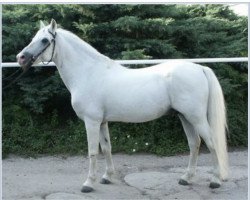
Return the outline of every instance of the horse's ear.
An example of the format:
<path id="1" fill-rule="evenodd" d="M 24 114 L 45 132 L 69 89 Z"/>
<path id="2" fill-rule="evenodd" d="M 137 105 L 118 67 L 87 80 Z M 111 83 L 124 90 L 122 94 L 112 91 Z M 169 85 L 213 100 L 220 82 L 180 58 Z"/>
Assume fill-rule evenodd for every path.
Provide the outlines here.
<path id="1" fill-rule="evenodd" d="M 45 27 L 45 23 L 44 25 L 43 21 L 40 20 L 40 29 L 44 28 Z"/>
<path id="2" fill-rule="evenodd" d="M 56 33 L 55 32 L 57 28 L 57 24 L 55 20 L 53 19 L 52 19 L 50 24 L 50 28 L 49 28 L 52 33 Z"/>

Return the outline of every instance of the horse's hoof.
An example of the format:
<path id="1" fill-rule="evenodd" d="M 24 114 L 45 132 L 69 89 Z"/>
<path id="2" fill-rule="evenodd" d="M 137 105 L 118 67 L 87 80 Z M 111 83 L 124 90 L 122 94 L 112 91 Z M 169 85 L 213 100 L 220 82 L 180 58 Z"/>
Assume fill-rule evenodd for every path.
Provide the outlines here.
<path id="1" fill-rule="evenodd" d="M 185 185 L 183 186 L 189 185 L 189 184 L 186 180 L 182 179 L 180 179 L 178 183 L 181 185 Z"/>
<path id="2" fill-rule="evenodd" d="M 103 178 L 102 178 L 100 182 L 102 184 L 111 184 L 112 182 L 107 179 Z"/>
<path id="3" fill-rule="evenodd" d="M 81 192 L 86 193 L 92 192 L 94 189 L 91 187 L 87 186 L 83 186 L 81 190 Z"/>
<path id="4" fill-rule="evenodd" d="M 221 185 L 221 184 L 213 182 L 211 182 L 209 186 L 211 189 L 219 188 Z"/>

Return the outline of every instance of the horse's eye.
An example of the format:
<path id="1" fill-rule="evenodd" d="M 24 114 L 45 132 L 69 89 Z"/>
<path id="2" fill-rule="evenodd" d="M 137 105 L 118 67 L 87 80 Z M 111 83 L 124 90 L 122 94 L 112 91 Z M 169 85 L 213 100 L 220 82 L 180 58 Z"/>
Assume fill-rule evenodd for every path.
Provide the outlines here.
<path id="1" fill-rule="evenodd" d="M 44 44 L 47 44 L 49 42 L 47 38 L 44 38 L 40 41 Z"/>

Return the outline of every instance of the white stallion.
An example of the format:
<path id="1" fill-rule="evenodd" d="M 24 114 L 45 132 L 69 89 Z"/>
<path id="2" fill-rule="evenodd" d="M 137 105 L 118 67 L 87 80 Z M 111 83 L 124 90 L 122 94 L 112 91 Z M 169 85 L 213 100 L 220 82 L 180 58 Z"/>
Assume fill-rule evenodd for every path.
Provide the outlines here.
<path id="1" fill-rule="evenodd" d="M 167 113 L 169 109 L 175 109 L 178 113 L 187 137 L 190 150 L 190 158 L 187 170 L 183 176 L 179 179 L 179 184 L 188 185 L 195 172 L 201 137 L 205 142 L 210 151 L 213 158 L 213 163 L 214 169 L 210 184 L 210 188 L 217 188 L 221 186 L 221 181 L 226 179 L 228 175 L 228 157 L 225 131 L 227 126 L 226 121 L 226 114 L 223 95 L 221 87 L 215 75 L 211 69 L 194 63 L 178 61 L 172 61 L 146 68 L 140 69 L 129 69 L 124 67 L 100 53 L 88 44 L 72 33 L 62 29 L 57 28 L 56 20 L 52 20 L 49 26 L 45 26 L 41 21 L 41 27 L 29 45 L 22 50 L 17 56 L 17 60 L 25 71 L 32 65 L 44 61 L 54 61 L 64 83 L 70 92 L 72 105 L 78 117 L 84 121 L 87 133 L 88 145 L 88 151 L 90 162 L 88 176 L 82 187 L 82 192 L 92 192 L 96 178 L 96 158 L 99 151 L 99 142 L 106 161 L 106 170 L 100 182 L 106 184 L 111 183 L 111 177 L 114 172 L 114 168 L 112 159 L 110 138 L 108 126 L 108 121 L 132 122 L 136 123 L 149 121 L 160 117 Z"/>

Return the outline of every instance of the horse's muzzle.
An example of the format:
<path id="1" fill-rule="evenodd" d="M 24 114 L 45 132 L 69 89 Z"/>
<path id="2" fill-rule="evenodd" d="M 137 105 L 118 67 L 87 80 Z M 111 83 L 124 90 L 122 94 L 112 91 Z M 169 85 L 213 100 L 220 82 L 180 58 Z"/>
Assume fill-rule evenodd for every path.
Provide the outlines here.
<path id="1" fill-rule="evenodd" d="M 17 57 L 17 61 L 24 71 L 28 70 L 32 65 L 34 62 L 34 56 L 28 52 L 22 52 L 18 54 Z"/>

